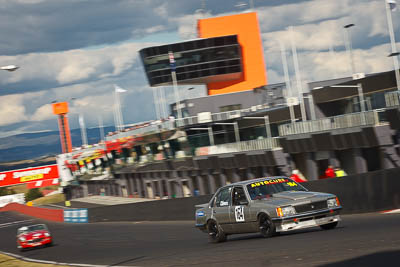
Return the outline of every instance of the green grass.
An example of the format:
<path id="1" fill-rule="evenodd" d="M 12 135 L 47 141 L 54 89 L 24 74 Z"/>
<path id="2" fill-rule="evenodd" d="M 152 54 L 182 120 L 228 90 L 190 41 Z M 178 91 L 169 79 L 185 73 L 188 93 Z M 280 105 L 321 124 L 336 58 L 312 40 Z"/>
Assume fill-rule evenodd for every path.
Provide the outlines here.
<path id="1" fill-rule="evenodd" d="M 63 202 L 65 201 L 65 197 L 64 194 L 62 194 L 58 193 L 60 194 L 55 194 L 50 196 L 46 196 L 39 198 L 36 199 L 32 201 L 34 206 L 36 206 L 50 204 Z"/>
<path id="2" fill-rule="evenodd" d="M 55 266 L 61 267 L 66 265 L 61 265 L 47 264 L 37 263 L 19 260 L 19 259 L 7 255 L 1 254 L 0 255 L 0 267 L 45 267 L 57 267 Z"/>

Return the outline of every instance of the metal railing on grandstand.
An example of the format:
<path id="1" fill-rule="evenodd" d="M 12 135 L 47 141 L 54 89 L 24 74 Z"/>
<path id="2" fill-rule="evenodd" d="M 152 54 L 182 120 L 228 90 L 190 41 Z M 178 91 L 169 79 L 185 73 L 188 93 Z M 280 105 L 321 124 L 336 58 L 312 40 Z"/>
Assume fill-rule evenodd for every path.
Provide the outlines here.
<path id="1" fill-rule="evenodd" d="M 375 126 L 380 124 L 385 123 L 384 114 L 384 110 L 374 110 L 370 111 L 348 114 L 326 118 L 315 120 L 297 122 L 285 124 L 278 126 L 280 136 L 285 136 L 290 135 L 307 133 L 314 132 L 329 131 L 335 129 L 356 127 L 365 126 Z"/>
<path id="2" fill-rule="evenodd" d="M 196 150 L 196 156 L 205 155 L 219 154 L 228 153 L 241 152 L 257 150 L 268 150 L 279 149 L 280 145 L 278 139 L 279 138 L 265 138 L 259 139 L 254 140 L 244 141 L 234 143 L 230 143 L 198 148 Z"/>
<path id="3" fill-rule="evenodd" d="M 199 116 L 186 117 L 181 119 L 175 119 L 176 125 L 178 127 L 186 126 L 206 122 L 213 122 L 239 118 L 243 116 L 248 116 L 261 111 L 271 108 L 268 104 L 261 104 L 263 105 L 258 105 L 251 108 L 249 108 L 238 110 L 229 111 L 216 113 L 210 113 L 210 116 L 206 119 L 200 119 Z M 282 107 L 282 104 L 277 105 Z"/>
<path id="4" fill-rule="evenodd" d="M 109 136 L 105 137 L 106 141 L 137 135 L 139 135 L 148 134 L 152 132 L 157 132 L 160 130 L 170 130 L 175 129 L 174 121 L 172 120 L 167 120 L 167 121 L 160 122 L 162 121 L 157 122 L 157 121 L 150 123 L 148 123 L 148 125 L 141 126 L 137 126 L 137 128 L 132 129 L 124 131 L 125 132 L 119 132 L 111 136 Z"/>
<path id="5" fill-rule="evenodd" d="M 397 91 L 391 91 L 393 92 L 389 92 L 385 93 L 385 97 L 386 107 L 392 107 L 399 106 L 399 92 Z"/>

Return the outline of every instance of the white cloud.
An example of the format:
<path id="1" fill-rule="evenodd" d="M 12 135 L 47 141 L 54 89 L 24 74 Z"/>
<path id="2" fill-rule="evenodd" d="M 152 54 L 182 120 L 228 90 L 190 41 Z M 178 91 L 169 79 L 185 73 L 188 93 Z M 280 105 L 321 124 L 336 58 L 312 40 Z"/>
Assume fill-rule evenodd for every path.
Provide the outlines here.
<path id="1" fill-rule="evenodd" d="M 55 116 L 52 111 L 52 105 L 50 104 L 46 104 L 38 108 L 32 116 L 30 116 L 30 120 L 33 121 L 41 121 L 55 118 Z"/>
<path id="2" fill-rule="evenodd" d="M 20 94 L 21 95 L 12 95 L 0 96 L 0 126 L 2 126 L 27 120 L 27 117 L 25 113 L 25 108 L 23 104 L 23 102 L 24 96 Z"/>
<path id="3" fill-rule="evenodd" d="M 117 76 L 133 67 L 134 64 L 142 64 L 138 61 L 139 57 L 138 50 L 151 45 L 150 43 L 127 43 L 109 47 L 87 50 L 74 50 L 50 53 L 33 53 L 25 55 L 0 57 L 0 60 L 6 64 L 17 64 L 22 67 L 17 71 L 9 75 L 2 75 L 4 78 L 0 82 L 5 83 L 15 83 L 30 79 L 62 85 L 73 83 L 85 80 L 94 80 L 106 77 Z"/>

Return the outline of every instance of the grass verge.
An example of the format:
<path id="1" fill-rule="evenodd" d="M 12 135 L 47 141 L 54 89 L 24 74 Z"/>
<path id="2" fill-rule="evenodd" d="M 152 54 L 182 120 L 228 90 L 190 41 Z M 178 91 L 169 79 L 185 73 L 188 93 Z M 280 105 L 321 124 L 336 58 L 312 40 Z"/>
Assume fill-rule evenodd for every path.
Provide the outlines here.
<path id="1" fill-rule="evenodd" d="M 6 255 L 0 253 L 0 266 L 3 267 L 46 267 L 59 266 L 57 267 L 63 266 L 67 266 L 65 265 L 45 264 L 41 263 L 37 263 L 25 261 Z"/>
<path id="2" fill-rule="evenodd" d="M 39 198 L 36 199 L 32 201 L 34 206 L 36 206 L 50 204 L 63 202 L 65 201 L 65 197 L 64 194 L 56 194 L 52 195 Z"/>

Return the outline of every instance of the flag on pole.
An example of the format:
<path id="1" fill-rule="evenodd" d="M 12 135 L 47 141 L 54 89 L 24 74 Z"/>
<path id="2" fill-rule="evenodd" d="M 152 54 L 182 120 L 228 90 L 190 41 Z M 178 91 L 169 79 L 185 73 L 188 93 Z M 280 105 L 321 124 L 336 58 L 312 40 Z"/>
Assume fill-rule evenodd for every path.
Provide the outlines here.
<path id="1" fill-rule="evenodd" d="M 396 9 L 396 0 L 386 0 L 387 4 L 388 4 L 391 11 L 395 11 Z"/>
<path id="2" fill-rule="evenodd" d="M 174 56 L 173 52 L 171 51 L 168 52 L 169 58 L 170 66 L 173 71 L 175 71 L 176 67 Z"/>
<path id="3" fill-rule="evenodd" d="M 114 85 L 115 91 L 116 92 L 121 93 L 126 92 L 128 91 L 122 88 L 117 85 Z"/>

